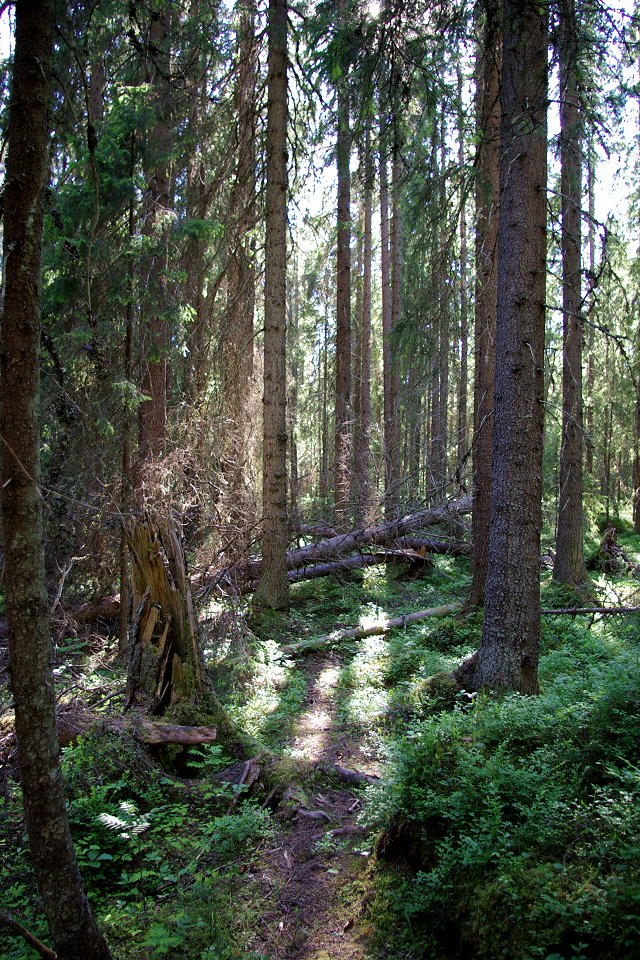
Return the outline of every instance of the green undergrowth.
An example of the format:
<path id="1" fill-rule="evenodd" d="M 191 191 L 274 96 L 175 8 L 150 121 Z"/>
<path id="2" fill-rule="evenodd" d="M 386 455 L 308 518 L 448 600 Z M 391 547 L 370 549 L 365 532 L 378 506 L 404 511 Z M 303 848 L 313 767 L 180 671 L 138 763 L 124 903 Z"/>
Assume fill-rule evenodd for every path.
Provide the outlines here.
<path id="1" fill-rule="evenodd" d="M 253 801 L 238 795 L 237 786 L 219 780 L 219 771 L 229 762 L 217 745 L 191 751 L 191 779 L 185 782 L 166 775 L 142 753 L 135 741 L 95 731 L 83 737 L 63 751 L 63 765 L 75 851 L 89 897 L 116 959 L 145 960 L 166 957 L 215 958 L 219 960 L 249 960 L 254 957 L 247 934 L 255 919 L 254 907 L 242 897 L 237 885 L 241 873 L 255 869 L 263 849 L 272 842 L 278 828 L 272 814 Z M 17 917 L 46 942 L 48 932 L 35 895 L 35 885 L 21 823 L 21 807 L 17 789 L 0 800 L 6 830 L 0 831 L 2 857 L 0 871 L 1 909 Z M 38 956 L 21 941 L 2 933 L 1 960 L 22 960 Z"/>
<path id="2" fill-rule="evenodd" d="M 327 744 L 351 742 L 350 765 L 358 766 L 358 751 L 387 770 L 381 782 L 363 793 L 362 822 L 374 832 L 365 840 L 368 853 L 380 839 L 349 911 L 366 935 L 366 956 L 373 960 L 629 960 L 640 953 L 640 617 L 543 617 L 539 697 L 467 695 L 451 681 L 451 671 L 481 640 L 482 614 L 426 619 L 405 628 L 297 656 L 281 654 L 283 645 L 464 598 L 470 585 L 468 560 L 440 557 L 424 576 L 408 581 L 397 568 L 374 567 L 345 578 L 301 583 L 293 587 L 291 617 L 263 617 L 249 625 L 234 611 L 238 629 L 226 642 L 212 642 L 206 651 L 216 690 L 233 718 L 252 734 L 284 755 L 319 681 L 333 699 L 333 718 L 326 731 Z M 132 739 L 95 728 L 62 753 L 74 843 L 87 889 L 117 960 L 178 959 L 251 960 L 253 938 L 266 909 L 259 867 L 282 842 L 283 821 L 223 779 L 227 759 L 218 745 L 183 752 L 177 758 L 150 756 Z M 0 909 L 13 914 L 47 941 L 23 832 L 19 790 L 6 779 L 0 797 Z M 595 575 L 587 587 L 568 591 L 543 572 L 542 605 L 550 608 L 634 602 L 638 582 L 623 568 L 613 576 Z M 87 692 L 122 685 L 122 675 L 104 673 L 104 659 L 97 653 L 82 681 Z M 18 939 L 0 940 L 0 960 L 26 960 L 37 955 Z M 618 536 L 633 559 L 640 557 L 640 540 L 625 526 Z M 340 842 L 327 833 L 316 841 L 319 854 Z"/>
<path id="3" fill-rule="evenodd" d="M 377 890 L 370 912 L 378 918 L 376 940 L 389 943 L 391 929 L 396 949 L 387 955 L 442 960 L 630 960 L 640 954 L 640 653 L 637 618 L 565 617 L 543 619 L 539 697 L 467 695 L 425 678 L 426 701 L 415 683 L 423 665 L 395 685 L 407 688 L 403 731 L 388 743 L 389 773 L 380 785 L 369 789 L 364 822 L 382 832 Z M 476 619 L 465 626 L 442 621 L 424 641 L 430 648 L 422 663 L 428 670 L 448 635 L 452 642 L 446 653 L 461 656 L 479 640 L 480 626 Z M 607 602 L 634 589 L 633 582 L 622 576 L 597 580 L 585 591 Z M 547 581 L 543 588 L 543 606 L 575 605 L 581 599 Z"/>

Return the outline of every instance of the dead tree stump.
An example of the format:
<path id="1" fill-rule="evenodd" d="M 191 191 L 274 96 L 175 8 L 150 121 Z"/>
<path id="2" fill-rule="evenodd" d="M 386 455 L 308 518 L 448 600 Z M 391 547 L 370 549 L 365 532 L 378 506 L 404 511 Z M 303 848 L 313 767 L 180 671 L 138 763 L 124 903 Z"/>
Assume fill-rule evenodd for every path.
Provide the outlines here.
<path id="1" fill-rule="evenodd" d="M 148 515 L 142 521 L 126 523 L 124 530 L 132 559 L 132 622 L 129 633 L 129 654 L 126 708 L 134 706 L 150 714 L 160 714 L 175 703 L 191 700 L 203 690 L 203 661 L 198 642 L 198 630 L 184 553 L 180 536 L 169 520 L 154 518 Z"/>

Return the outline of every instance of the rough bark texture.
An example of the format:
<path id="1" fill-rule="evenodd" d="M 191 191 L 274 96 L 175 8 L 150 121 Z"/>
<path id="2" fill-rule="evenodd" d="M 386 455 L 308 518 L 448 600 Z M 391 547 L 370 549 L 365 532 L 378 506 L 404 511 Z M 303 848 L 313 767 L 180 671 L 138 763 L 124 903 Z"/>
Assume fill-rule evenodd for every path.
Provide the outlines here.
<path id="1" fill-rule="evenodd" d="M 264 563 L 260 582 L 253 599 L 254 609 L 289 610 L 289 586 L 286 574 L 286 552 L 289 540 L 287 508 L 286 419 L 286 241 L 287 219 L 287 7 L 284 0 L 270 0 L 268 27 L 269 47 L 267 129 L 266 240 L 263 426 L 263 513 L 264 517 L 263 548 Z"/>
<path id="2" fill-rule="evenodd" d="M 148 518 L 142 522 L 129 525 L 125 529 L 133 566 L 133 595 L 132 600 L 133 620 L 129 640 L 129 661 L 126 706 L 139 706 L 149 713 L 161 713 L 172 704 L 191 699 L 203 689 L 201 656 L 198 644 L 198 629 L 180 536 L 170 523 Z"/>
<path id="3" fill-rule="evenodd" d="M 539 563 L 544 384 L 543 380 L 546 272 L 546 204 L 548 71 L 547 62 L 548 25 L 546 8 L 531 0 L 504 0 L 501 100 L 502 104 L 496 358 L 491 523 L 483 634 L 480 649 L 460 671 L 460 679 L 467 688 L 500 687 L 527 693 L 537 693 L 540 611 Z"/>
<path id="4" fill-rule="evenodd" d="M 392 339 L 393 321 L 393 295 L 394 291 L 391 266 L 392 252 L 388 166 L 385 151 L 385 140 L 383 139 L 382 153 L 380 161 L 380 194 L 382 328 L 383 374 L 383 435 L 385 482 L 384 493 L 386 510 L 390 515 L 394 514 L 398 500 L 397 475 L 395 468 L 397 453 L 397 391 L 395 387 L 393 345 Z"/>
<path id="5" fill-rule="evenodd" d="M 587 346 L 586 394 L 587 400 L 585 415 L 586 440 L 585 461 L 585 469 L 591 476 L 594 471 L 593 457 L 594 447 L 593 434 L 594 426 L 593 421 L 595 374 L 595 358 L 594 354 L 595 326 L 591 319 L 588 325 Z M 587 182 L 589 215 L 588 222 L 589 273 L 590 285 L 588 310 L 590 315 L 594 304 L 593 287 L 596 266 L 595 259 L 595 153 L 593 145 L 593 133 L 588 139 L 587 154 Z"/>
<path id="6" fill-rule="evenodd" d="M 144 287 L 150 298 L 145 307 L 147 322 L 144 332 L 142 391 L 148 398 L 140 405 L 138 467 L 152 459 L 162 455 L 166 439 L 167 353 L 169 338 L 164 310 L 166 293 L 167 246 L 166 242 L 167 218 L 172 208 L 170 160 L 171 143 L 170 108 L 171 99 L 168 46 L 171 22 L 171 9 L 167 6 L 158 14 L 153 16 L 150 31 L 150 48 L 155 52 L 149 62 L 149 81 L 154 91 L 157 115 L 150 137 L 150 152 L 154 162 L 153 170 L 148 174 L 143 232 L 154 244 L 144 280 Z"/>
<path id="7" fill-rule="evenodd" d="M 410 532 L 428 527 L 441 522 L 460 523 L 460 516 L 469 511 L 471 504 L 470 498 L 466 497 L 439 507 L 410 514 L 396 520 L 334 536 L 287 553 L 285 559 L 287 570 L 298 569 L 311 564 L 330 561 L 370 545 L 386 545 Z M 257 558 L 242 567 L 238 566 L 235 572 L 242 578 L 253 579 L 263 567 L 264 560 Z"/>
<path id="8" fill-rule="evenodd" d="M 460 244 L 460 356 L 458 407 L 458 446 L 457 455 L 458 465 L 457 470 L 459 482 L 464 485 L 466 472 L 465 461 L 467 450 L 467 428 L 468 332 L 467 234 L 466 204 L 464 196 L 461 203 L 459 228 Z M 458 160 L 461 176 L 464 177 L 465 165 L 465 150 L 464 146 L 465 134 L 462 97 L 463 91 L 462 73 L 459 65 L 457 69 L 458 101 L 459 147 Z"/>
<path id="9" fill-rule="evenodd" d="M 563 332 L 563 392 L 562 437 L 560 454 L 557 541 L 553 578 L 561 583 L 578 584 L 587 579 L 583 547 L 583 501 L 582 497 L 583 423 L 582 380 L 582 345 L 583 331 L 581 281 L 582 120 L 578 89 L 577 36 L 575 0 L 561 0 L 560 61 L 561 129 L 560 136 L 562 213 Z"/>
<path id="10" fill-rule="evenodd" d="M 334 483 L 335 522 L 339 528 L 344 528 L 347 522 L 350 487 L 350 456 L 351 342 L 351 320 L 350 316 L 351 286 L 350 245 L 351 234 L 350 213 L 350 162 L 351 140 L 349 109 L 349 94 L 347 83 L 348 57 L 343 53 L 341 57 L 343 73 L 338 83 L 337 97 L 338 129 L 336 156 L 337 160 L 338 195 L 337 210 L 336 337 Z M 345 16 L 346 3 L 342 0 L 339 6 L 341 19 Z"/>
<path id="11" fill-rule="evenodd" d="M 227 291 L 228 307 L 228 327 L 224 345 L 224 380 L 230 438 L 228 444 L 225 467 L 229 474 L 229 494 L 231 523 L 240 518 L 239 528 L 253 507 L 253 498 L 246 480 L 249 436 L 248 399 L 252 381 L 255 298 L 255 276 L 252 232 L 256 219 L 256 98 L 258 48 L 255 35 L 256 4 L 252 1 L 238 6 L 236 35 L 237 55 L 237 75 L 234 97 L 237 120 L 236 168 L 231 197 L 231 230 Z"/>
<path id="12" fill-rule="evenodd" d="M 392 214 L 391 229 L 391 319 L 389 351 L 389 402 L 388 421 L 385 412 L 385 469 L 385 503 L 387 511 L 397 516 L 401 492 L 400 443 L 400 407 L 399 394 L 400 380 L 397 348 L 394 337 L 400 323 L 402 312 L 402 271 L 403 261 L 402 240 L 401 195 L 401 164 L 399 139 L 396 132 L 393 151 L 391 205 Z"/>
<path id="13" fill-rule="evenodd" d="M 476 197 L 476 280 L 475 301 L 473 487 L 471 588 L 469 602 L 471 606 L 483 605 L 488 562 L 493 432 L 493 403 L 495 360 L 495 334 L 497 299 L 497 254 L 499 166 L 500 106 L 499 94 L 501 49 L 500 44 L 501 29 L 500 4 L 489 0 L 481 0 L 479 5 L 482 39 L 478 55 L 476 107 L 478 139 Z"/>
<path id="14" fill-rule="evenodd" d="M 369 476 L 371 417 L 371 341 L 372 247 L 372 210 L 373 166 L 370 153 L 370 136 L 368 128 L 366 132 L 364 164 L 363 229 L 363 246 L 361 331 L 359 420 L 357 426 L 354 460 L 354 470 L 358 493 L 357 509 L 359 518 L 365 519 L 369 497 Z"/>
<path id="15" fill-rule="evenodd" d="M 40 435 L 38 417 L 40 327 L 40 280 L 43 202 L 49 155 L 49 110 L 54 17 L 53 0 L 22 0 L 16 7 L 16 38 L 9 126 L 9 143 L 4 204 L 4 264 L 6 269 L 2 307 L 2 340 L 0 350 L 0 434 L 3 438 L 1 504 L 5 554 L 6 604 L 10 663 L 26 828 L 39 891 L 56 952 L 65 960 L 100 960 L 111 956 L 91 913 L 74 857 L 58 760 L 51 653 L 51 638 L 45 578 L 41 492 L 38 485 Z"/>

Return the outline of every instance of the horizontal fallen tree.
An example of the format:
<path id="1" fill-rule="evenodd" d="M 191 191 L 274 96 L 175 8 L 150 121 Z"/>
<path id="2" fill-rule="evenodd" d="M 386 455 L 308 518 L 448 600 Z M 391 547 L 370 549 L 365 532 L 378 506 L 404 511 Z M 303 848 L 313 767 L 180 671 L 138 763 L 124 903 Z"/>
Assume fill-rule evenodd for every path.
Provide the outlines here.
<path id="1" fill-rule="evenodd" d="M 419 511 L 394 520 L 330 537 L 297 549 L 288 551 L 286 561 L 288 570 L 312 569 L 315 564 L 333 562 L 342 557 L 374 547 L 390 547 L 410 533 L 441 523 L 460 523 L 462 516 L 471 510 L 472 498 L 467 496 L 440 506 Z M 223 571 L 219 580 L 229 579 L 241 589 L 246 589 L 245 584 L 255 583 L 259 578 L 262 568 L 262 558 L 256 557 Z M 448 541 L 444 538 L 424 537 L 420 539 L 421 547 L 430 552 L 466 552 L 461 540 Z M 448 549 L 450 542 L 455 545 L 452 550 Z"/>
<path id="2" fill-rule="evenodd" d="M 570 615 L 574 616 L 579 615 L 623 615 L 636 613 L 640 612 L 640 606 L 619 606 L 617 607 L 577 607 L 546 609 L 541 609 L 541 615 L 551 616 Z"/>
<path id="3" fill-rule="evenodd" d="M 429 565 L 432 563 L 429 553 L 402 548 L 400 549 L 380 549 L 343 558 L 331 562 L 315 564 L 289 571 L 287 575 L 289 583 L 294 583 L 329 576 L 334 576 L 385 563 L 407 564 L 412 566 Z M 254 580 L 242 586 L 240 592 L 249 592 L 254 589 L 258 581 Z M 443 549 L 434 552 L 448 552 Z"/>
<path id="4" fill-rule="evenodd" d="M 282 650 L 285 654 L 314 650 L 347 639 L 361 639 L 371 636 L 382 635 L 394 629 L 402 628 L 431 617 L 439 617 L 458 612 L 463 608 L 460 601 L 430 608 L 390 619 L 382 620 L 367 626 L 340 629 L 319 638 L 312 638 L 284 646 Z"/>

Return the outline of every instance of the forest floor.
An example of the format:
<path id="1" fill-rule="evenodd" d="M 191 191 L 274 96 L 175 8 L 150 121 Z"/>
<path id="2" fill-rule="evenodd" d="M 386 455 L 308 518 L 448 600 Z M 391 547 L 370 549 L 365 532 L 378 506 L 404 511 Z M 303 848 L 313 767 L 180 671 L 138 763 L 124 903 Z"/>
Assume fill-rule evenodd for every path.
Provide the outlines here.
<path id="1" fill-rule="evenodd" d="M 358 889 L 363 883 L 369 854 L 363 829 L 357 824 L 357 813 L 362 803 L 359 789 L 341 787 L 330 781 L 316 787 L 308 798 L 311 809 L 297 813 L 284 827 L 275 846 L 264 851 L 260 863 L 260 885 L 265 891 L 265 908 L 253 949 L 276 960 L 361 960 L 368 955 L 362 939 L 365 932 L 357 909 Z M 314 766 L 329 764 L 376 776 L 380 773 L 380 766 L 363 747 L 363 739 L 338 720 L 335 689 L 343 662 L 339 655 L 331 653 L 307 657 L 304 666 L 308 691 L 290 741 L 290 753 Z"/>
<path id="2" fill-rule="evenodd" d="M 221 745 L 151 756 L 131 736 L 114 737 L 108 724 L 122 712 L 124 675 L 114 639 L 98 633 L 86 638 L 61 637 L 56 646 L 55 679 L 67 739 L 61 756 L 79 868 L 116 960 L 511 960 L 630 960 L 640 955 L 640 628 L 638 617 L 568 617 L 543 619 L 540 697 L 475 697 L 447 687 L 446 676 L 480 640 L 481 615 L 437 617 L 377 636 L 286 654 L 283 648 L 330 632 L 465 598 L 469 584 L 469 564 L 465 558 L 440 557 L 422 577 L 407 580 L 401 568 L 378 566 L 343 578 L 296 584 L 290 617 L 247 621 L 244 610 L 222 611 L 235 626 L 222 640 L 212 627 L 221 609 L 202 609 L 202 632 L 212 679 L 233 719 L 291 765 L 291 794 L 276 803 L 267 794 L 238 787 L 242 764 L 231 764 Z M 46 942 L 47 927 L 38 903 L 23 827 L 9 699 L 0 689 L 0 911 L 11 913 Z M 637 571 L 621 569 L 612 577 L 593 573 L 591 590 L 605 606 L 638 603 Z M 572 606 L 582 599 L 559 588 L 542 572 L 543 607 Z M 19 938 L 0 939 L 0 960 L 37 960 Z M 381 851 L 380 835 L 398 821 L 408 830 L 405 848 Z M 634 562 L 640 561 L 640 539 L 623 526 L 622 541 Z M 365 774 L 370 782 L 350 784 L 334 768 Z M 0 639 L 0 672 L 6 650 Z M 590 551 L 600 539 L 594 527 Z"/>

